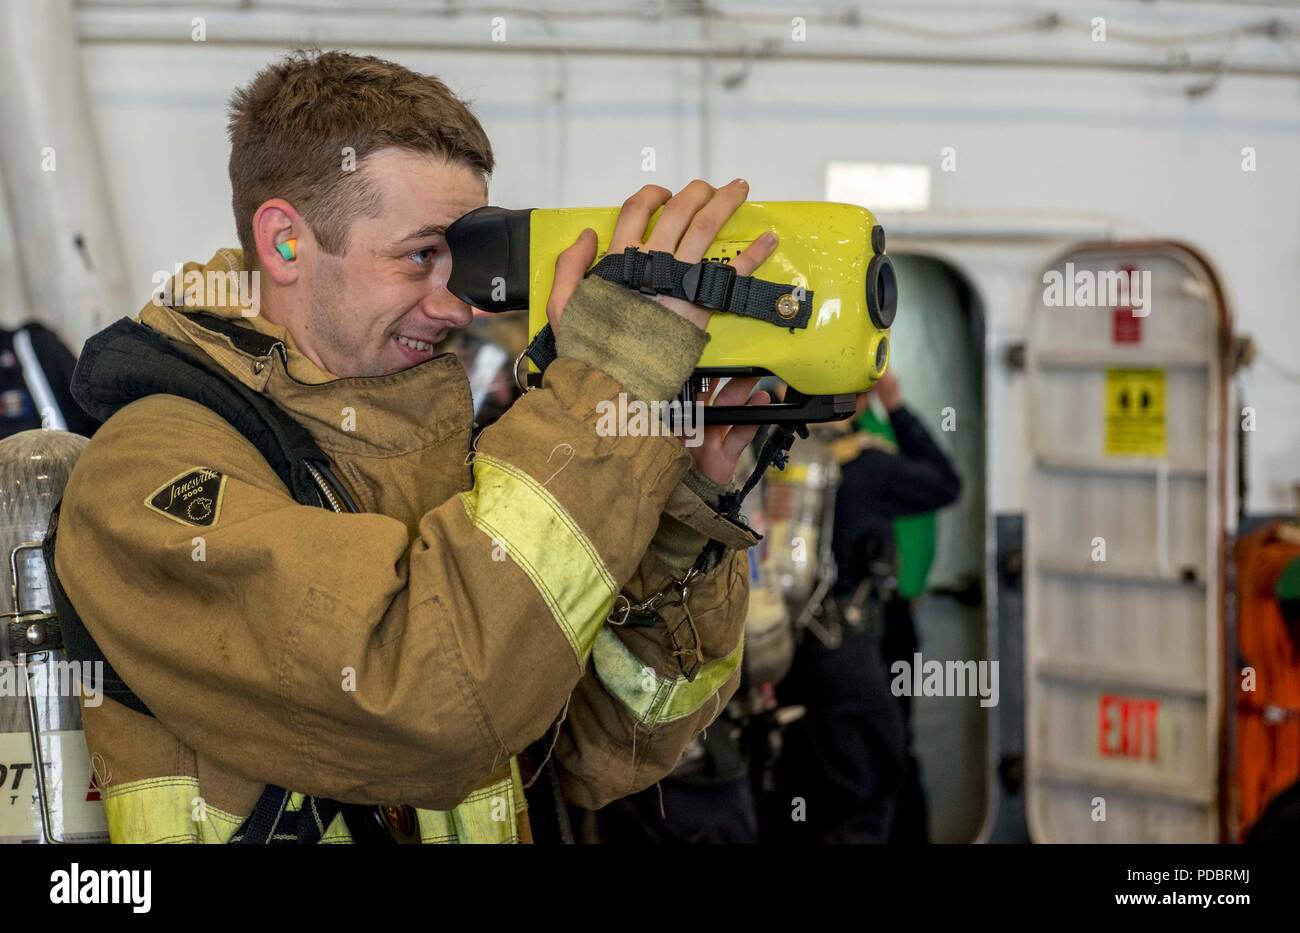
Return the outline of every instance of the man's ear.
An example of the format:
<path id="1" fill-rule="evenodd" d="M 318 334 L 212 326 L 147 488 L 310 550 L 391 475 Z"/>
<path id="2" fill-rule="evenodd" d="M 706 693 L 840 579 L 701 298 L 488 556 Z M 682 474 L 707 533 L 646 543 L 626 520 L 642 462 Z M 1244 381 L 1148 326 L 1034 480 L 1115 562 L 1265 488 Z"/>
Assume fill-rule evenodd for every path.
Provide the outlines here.
<path id="1" fill-rule="evenodd" d="M 306 243 L 312 240 L 304 220 L 294 207 L 285 199 L 275 198 L 262 203 L 254 214 L 252 225 L 253 238 L 257 254 L 258 268 L 270 276 L 277 285 L 286 286 L 298 281 L 300 265 L 299 258 Z"/>

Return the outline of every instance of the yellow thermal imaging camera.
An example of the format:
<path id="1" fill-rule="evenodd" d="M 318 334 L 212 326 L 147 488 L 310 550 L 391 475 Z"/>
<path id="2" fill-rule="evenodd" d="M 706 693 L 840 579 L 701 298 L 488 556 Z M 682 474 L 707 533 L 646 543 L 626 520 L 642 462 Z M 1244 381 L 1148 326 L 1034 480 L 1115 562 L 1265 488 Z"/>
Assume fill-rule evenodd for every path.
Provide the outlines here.
<path id="1" fill-rule="evenodd" d="M 745 202 L 728 219 L 700 263 L 680 262 L 667 253 L 629 249 L 618 255 L 606 253 L 620 207 L 512 210 L 487 206 L 464 215 L 448 228 L 446 238 L 453 257 L 448 289 L 470 305 L 489 311 L 529 309 L 529 383 L 539 384 L 541 371 L 554 357 L 554 342 L 545 313 L 558 254 L 573 244 L 584 227 L 595 229 L 599 239 L 597 263 L 587 272 L 648 294 L 672 295 L 715 311 L 707 328 L 711 337 L 691 381 L 683 389 L 682 401 L 691 401 L 702 379 L 732 376 L 772 375 L 788 386 L 783 401 L 763 406 L 707 406 L 705 420 L 714 423 L 804 424 L 848 418 L 855 410 L 855 394 L 867 390 L 885 371 L 889 356 L 889 329 L 896 313 L 898 296 L 894 268 L 885 253 L 885 235 L 870 211 L 853 205 L 817 202 Z M 728 263 L 769 229 L 781 237 L 775 252 L 749 276 L 738 276 Z M 651 217 L 650 228 L 658 221 L 662 208 Z"/>

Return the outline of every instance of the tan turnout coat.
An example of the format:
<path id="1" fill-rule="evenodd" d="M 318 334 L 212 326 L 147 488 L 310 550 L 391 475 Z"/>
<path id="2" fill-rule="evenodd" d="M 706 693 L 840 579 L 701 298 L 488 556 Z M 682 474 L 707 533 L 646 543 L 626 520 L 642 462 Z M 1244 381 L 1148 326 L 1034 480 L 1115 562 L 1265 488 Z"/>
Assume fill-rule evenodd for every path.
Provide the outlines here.
<path id="1" fill-rule="evenodd" d="M 566 798 L 591 809 L 648 786 L 670 770 L 688 741 L 711 721 L 736 689 L 748 582 L 744 549 L 756 539 L 719 517 L 683 481 L 691 462 L 680 441 L 664 437 L 601 436 L 595 428 L 598 402 L 616 398 L 623 385 L 596 365 L 563 356 L 549 367 L 543 388 L 528 393 L 470 449 L 471 403 L 465 372 L 450 353 L 386 377 L 330 378 L 294 349 L 284 330 L 229 303 L 202 309 L 283 339 L 285 351 L 254 358 L 194 320 L 190 308 L 147 304 L 138 319 L 269 398 L 310 431 L 365 514 L 341 514 L 297 503 L 254 446 L 212 410 L 174 395 L 151 395 L 127 405 L 105 423 L 76 466 L 64 497 L 57 552 L 58 574 L 85 624 L 119 674 L 156 715 L 149 717 L 110 700 L 84 708 L 86 733 L 115 841 L 226 841 L 268 784 L 347 802 L 413 805 L 426 841 L 527 841 L 529 833 L 516 755 L 561 720 L 554 752 Z M 690 604 L 704 663 L 687 682 L 666 631 L 683 617 L 669 609 L 664 626 L 633 629 L 606 624 L 610 602 L 620 589 L 639 598 L 681 573 L 661 560 L 652 542 L 683 526 L 727 542 L 726 557 L 692 592 Z M 608 302 L 635 302 L 635 313 L 656 321 L 668 311 L 635 293 L 588 278 L 565 313 L 588 332 L 600 332 Z M 195 470 L 213 471 L 210 525 L 155 506 L 191 493 Z M 207 268 L 239 268 L 239 252 L 222 250 Z M 339 819 L 326 841 L 349 839 Z M 672 363 L 688 372 L 698 357 Z"/>

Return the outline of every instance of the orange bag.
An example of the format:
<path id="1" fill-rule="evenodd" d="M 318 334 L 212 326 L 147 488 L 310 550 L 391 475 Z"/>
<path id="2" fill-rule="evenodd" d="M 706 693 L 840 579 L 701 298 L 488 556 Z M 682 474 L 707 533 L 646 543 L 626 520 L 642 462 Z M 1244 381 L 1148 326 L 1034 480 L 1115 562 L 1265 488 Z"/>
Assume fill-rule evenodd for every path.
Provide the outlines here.
<path id="1" fill-rule="evenodd" d="M 1243 689 L 1244 674 L 1237 679 L 1237 781 L 1239 792 L 1238 829 L 1242 837 L 1275 795 L 1300 779 L 1300 647 L 1289 632 L 1274 590 L 1287 565 L 1300 558 L 1300 532 L 1294 526 L 1273 523 L 1238 540 L 1236 547 L 1238 610 L 1238 644 L 1243 664 L 1255 669 L 1254 691 Z"/>

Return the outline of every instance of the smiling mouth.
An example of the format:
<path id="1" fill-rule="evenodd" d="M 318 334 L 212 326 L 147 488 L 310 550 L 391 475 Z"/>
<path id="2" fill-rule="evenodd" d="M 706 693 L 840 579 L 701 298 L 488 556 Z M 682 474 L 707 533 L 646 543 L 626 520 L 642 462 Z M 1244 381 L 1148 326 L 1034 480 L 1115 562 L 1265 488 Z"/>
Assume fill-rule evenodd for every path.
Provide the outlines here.
<path id="1" fill-rule="evenodd" d="M 431 352 L 434 346 L 432 342 L 420 340 L 402 335 L 394 335 L 397 342 L 407 348 L 421 352 Z"/>

